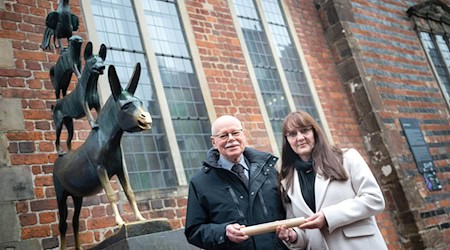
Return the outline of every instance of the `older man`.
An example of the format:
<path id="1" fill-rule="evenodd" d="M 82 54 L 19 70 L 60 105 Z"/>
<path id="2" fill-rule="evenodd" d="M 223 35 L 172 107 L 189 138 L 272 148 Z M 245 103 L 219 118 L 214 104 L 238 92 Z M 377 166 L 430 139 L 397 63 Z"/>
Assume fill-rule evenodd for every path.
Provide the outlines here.
<path id="1" fill-rule="evenodd" d="M 284 219 L 285 213 L 279 195 L 277 185 L 277 172 L 274 167 L 278 158 L 268 153 L 262 152 L 245 146 L 245 137 L 241 123 L 235 116 L 225 115 L 218 118 L 213 124 L 211 130 L 212 134 L 211 139 L 213 147 L 207 154 L 202 170 L 190 180 L 185 235 L 190 243 L 204 249 L 229 249 L 262 250 L 287 249 L 274 233 L 268 233 L 249 237 L 240 230 L 242 227 Z"/>

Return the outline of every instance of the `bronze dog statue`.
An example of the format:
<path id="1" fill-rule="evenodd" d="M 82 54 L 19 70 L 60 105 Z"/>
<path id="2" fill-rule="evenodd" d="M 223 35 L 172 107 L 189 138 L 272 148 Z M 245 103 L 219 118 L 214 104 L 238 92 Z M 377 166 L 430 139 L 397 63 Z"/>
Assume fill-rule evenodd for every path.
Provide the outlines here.
<path id="1" fill-rule="evenodd" d="M 97 119 L 99 128 L 91 131 L 84 144 L 77 149 L 57 158 L 54 164 L 53 177 L 59 213 L 59 229 L 61 237 L 61 250 L 66 248 L 67 213 L 67 196 L 72 196 L 74 207 L 72 223 L 76 249 L 81 249 L 78 234 L 78 223 L 83 197 L 93 195 L 104 189 L 114 213 L 117 224 L 121 226 L 124 222 L 119 213 L 116 201 L 116 196 L 109 181 L 112 176 L 117 175 L 135 215 L 138 220 L 145 220 L 138 209 L 134 194 L 129 183 L 128 175 L 124 170 L 120 145 L 123 132 L 136 132 L 150 129 L 152 121 L 150 114 L 144 110 L 143 102 L 134 96 L 140 74 L 140 64 L 138 63 L 135 68 L 133 75 L 126 89 L 122 89 L 114 66 L 110 66 L 108 70 L 109 81 L 112 93 L 103 108 Z"/>
<path id="2" fill-rule="evenodd" d="M 46 27 L 43 38 L 41 46 L 42 50 L 50 50 L 50 39 L 53 34 L 53 42 L 55 47 L 58 48 L 62 46 L 61 41 L 62 38 L 66 38 L 68 39 L 72 36 L 72 32 L 78 30 L 79 24 L 78 17 L 71 13 L 70 9 L 69 0 L 58 0 L 58 9 L 49 13 L 46 18 Z M 56 39 L 58 39 L 58 44 L 56 44 Z"/>
<path id="3" fill-rule="evenodd" d="M 60 56 L 56 64 L 50 70 L 50 76 L 52 84 L 55 90 L 56 99 L 60 99 L 60 94 L 62 91 L 62 96 L 65 97 L 73 72 L 77 78 L 81 78 L 81 60 L 80 56 L 83 39 L 79 36 L 73 36 L 69 38 L 69 46 L 61 50 Z"/>
<path id="4" fill-rule="evenodd" d="M 105 68 L 104 61 L 106 57 L 106 47 L 103 43 L 100 48 L 99 55 L 93 55 L 93 47 L 91 42 L 88 42 L 85 48 L 84 55 L 85 62 L 81 76 L 74 90 L 63 98 L 58 100 L 53 108 L 52 114 L 56 130 L 56 148 L 59 154 L 60 152 L 60 136 L 63 124 L 65 126 L 68 132 L 68 138 L 66 143 L 69 151 L 71 150 L 71 141 L 73 137 L 73 119 L 78 119 L 87 116 L 89 123 L 95 130 L 98 126 L 93 117 L 90 111 L 93 107 L 96 111 L 98 115 L 100 111 L 100 102 L 98 94 L 97 85 L 99 75 L 102 74 Z"/>

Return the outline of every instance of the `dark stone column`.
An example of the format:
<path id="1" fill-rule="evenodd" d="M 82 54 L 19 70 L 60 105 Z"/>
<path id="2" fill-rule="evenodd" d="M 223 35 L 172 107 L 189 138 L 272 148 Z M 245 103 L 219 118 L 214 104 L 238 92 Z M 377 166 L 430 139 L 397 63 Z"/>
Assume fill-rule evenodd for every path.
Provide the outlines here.
<path id="1" fill-rule="evenodd" d="M 398 165 L 395 145 L 390 145 L 390 142 L 400 140 L 399 135 L 394 135 L 392 131 L 386 130 L 379 114 L 384 109 L 380 94 L 374 82 L 366 73 L 362 63 L 361 48 L 357 40 L 352 33 L 352 24 L 355 24 L 351 0 L 315 0 L 315 5 L 318 11 L 327 41 L 333 53 L 337 69 L 349 92 L 360 122 L 359 126 L 365 140 L 365 145 L 371 161 L 369 165 L 377 178 L 384 192 L 387 204 L 386 209 L 396 222 L 398 233 L 401 237 L 404 248 L 421 249 L 425 248 L 423 236 L 420 232 L 418 213 L 414 204 L 414 194 L 411 193 L 408 181 L 401 178 L 402 174 Z M 387 166 L 390 172 L 387 176 L 382 170 Z"/>

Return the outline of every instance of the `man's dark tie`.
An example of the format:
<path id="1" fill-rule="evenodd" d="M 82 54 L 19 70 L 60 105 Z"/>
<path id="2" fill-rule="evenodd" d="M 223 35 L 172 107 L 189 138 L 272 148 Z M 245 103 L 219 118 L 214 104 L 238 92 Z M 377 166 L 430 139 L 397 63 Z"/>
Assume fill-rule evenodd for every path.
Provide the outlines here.
<path id="1" fill-rule="evenodd" d="M 234 166 L 233 164 L 232 171 L 233 171 L 238 174 L 239 178 L 243 181 L 246 186 L 248 187 L 249 181 L 244 171 L 245 171 L 243 166 L 239 164 L 235 164 Z"/>

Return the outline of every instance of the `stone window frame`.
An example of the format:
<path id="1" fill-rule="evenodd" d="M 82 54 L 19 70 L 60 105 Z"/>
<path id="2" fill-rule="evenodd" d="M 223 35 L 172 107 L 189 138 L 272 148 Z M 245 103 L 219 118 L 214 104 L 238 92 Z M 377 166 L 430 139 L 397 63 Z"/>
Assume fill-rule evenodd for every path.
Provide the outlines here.
<path id="1" fill-rule="evenodd" d="M 431 56 L 425 48 L 421 38 L 421 31 L 429 34 L 439 54 L 439 58 L 443 64 L 446 64 L 444 57 L 436 42 L 436 35 L 442 35 L 447 43 L 447 46 L 450 50 L 450 7 L 438 0 L 432 0 L 410 7 L 407 11 L 408 16 L 414 24 L 414 28 L 420 40 L 434 74 L 447 105 L 450 109 L 450 95 L 446 95 L 445 92 L 450 92 L 450 86 L 445 86 L 437 72 Z M 450 65 L 447 65 L 446 72 L 448 77 L 447 81 L 450 82 Z"/>
<path id="2" fill-rule="evenodd" d="M 228 0 L 228 4 L 233 18 L 233 22 L 240 41 L 246 63 L 249 70 L 249 74 L 252 84 L 254 87 L 258 103 L 260 107 L 263 118 L 263 122 L 265 123 L 271 144 L 272 149 L 275 155 L 278 155 L 281 150 L 281 146 L 275 135 L 274 129 L 272 127 L 271 119 L 266 108 L 257 78 L 248 47 L 247 48 L 246 42 L 239 19 L 233 0 Z M 316 109 L 319 124 L 323 127 L 328 140 L 333 144 L 333 139 L 330 131 L 316 90 L 299 40 L 298 35 L 294 27 L 293 19 L 290 14 L 289 9 L 285 1 L 279 1 L 281 11 L 284 18 L 294 46 L 297 51 L 300 60 L 300 64 L 303 68 L 307 84 Z M 280 59 L 276 50 L 276 43 L 273 37 L 274 35 L 269 27 L 269 22 L 264 13 L 262 0 L 251 0 L 256 7 L 256 11 L 260 19 L 262 28 L 265 32 L 276 67 L 277 73 L 279 74 L 280 80 L 291 113 L 292 112 L 297 110 L 296 105 L 293 99 L 287 78 Z"/>
<path id="3" fill-rule="evenodd" d="M 178 182 L 176 187 L 157 189 L 144 190 L 135 192 L 137 200 L 147 200 L 150 198 L 156 198 L 175 197 L 187 195 L 188 191 L 187 185 L 188 181 L 183 167 L 182 158 L 178 144 L 174 126 L 172 122 L 167 99 L 164 92 L 164 87 L 158 67 L 157 59 L 152 46 L 152 39 L 147 29 L 144 9 L 140 1 L 130 0 L 135 12 L 136 19 L 145 53 L 147 57 L 148 66 L 158 98 L 158 102 L 160 106 L 161 114 L 168 139 L 170 153 L 172 157 Z M 195 47 L 195 37 L 187 15 L 187 8 L 184 1 L 177 1 L 178 10 L 180 22 L 184 29 L 187 46 L 190 51 L 192 58 L 194 71 L 196 73 L 207 111 L 209 120 L 213 121 L 216 116 L 209 88 L 200 59 L 197 47 Z M 96 47 L 100 46 L 93 16 L 90 0 L 81 0 L 82 10 L 86 25 L 86 29 L 89 34 L 89 39 Z M 102 100 L 106 100 L 110 92 L 108 86 L 107 78 L 99 78 L 99 93 Z"/>

